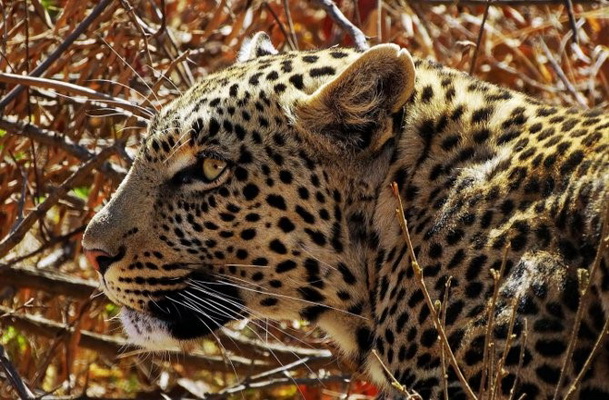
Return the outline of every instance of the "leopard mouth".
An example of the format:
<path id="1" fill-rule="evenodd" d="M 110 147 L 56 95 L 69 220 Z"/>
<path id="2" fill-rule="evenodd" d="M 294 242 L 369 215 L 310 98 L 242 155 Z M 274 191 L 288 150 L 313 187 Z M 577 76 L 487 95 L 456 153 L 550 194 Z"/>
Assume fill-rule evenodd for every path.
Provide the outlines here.
<path id="1" fill-rule="evenodd" d="M 120 319 L 129 338 L 137 345 L 152 350 L 160 350 L 169 347 L 178 346 L 183 342 L 207 336 L 227 323 L 231 321 L 242 319 L 246 316 L 244 311 L 245 307 L 236 287 L 210 281 L 193 275 L 188 279 L 189 285 L 182 289 L 166 294 L 164 298 L 156 300 L 149 300 L 146 311 L 139 311 L 123 305 Z"/>

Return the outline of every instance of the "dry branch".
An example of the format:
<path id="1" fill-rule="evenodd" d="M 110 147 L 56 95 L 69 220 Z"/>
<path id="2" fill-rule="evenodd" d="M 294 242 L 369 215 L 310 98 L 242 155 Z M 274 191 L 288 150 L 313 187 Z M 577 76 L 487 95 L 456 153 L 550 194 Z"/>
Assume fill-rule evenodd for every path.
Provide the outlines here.
<path id="1" fill-rule="evenodd" d="M 9 308 L 0 305 L 0 324 L 14 326 L 27 333 L 49 338 L 57 338 L 61 336 L 67 341 L 77 331 L 74 327 L 46 319 L 38 316 L 16 313 Z M 140 350 L 124 338 L 99 334 L 79 329 L 79 345 L 90 350 L 100 353 L 113 360 L 118 360 L 125 357 L 119 356 L 126 352 L 132 351 L 136 354 L 141 354 Z M 165 351 L 164 357 L 160 356 L 157 360 L 167 359 L 167 354 L 171 354 L 173 359 L 197 368 L 234 373 L 233 369 L 221 356 L 209 356 L 195 352 L 185 353 L 177 349 Z M 230 358 L 237 372 L 251 373 L 268 369 L 269 365 L 258 360 L 249 360 L 239 357 Z M 153 358 L 157 356 L 152 353 Z"/>
<path id="2" fill-rule="evenodd" d="M 45 269 L 30 267 L 10 267 L 0 264 L 0 282 L 4 285 L 10 285 L 18 287 L 25 287 L 38 290 L 41 290 L 54 295 L 64 295 L 72 298 L 81 299 L 88 299 L 95 291 L 99 286 L 96 281 L 81 279 L 49 269 Z"/>
<path id="3" fill-rule="evenodd" d="M 0 120 L 0 128 L 11 134 L 20 135 L 31 139 L 47 146 L 56 146 L 72 156 L 77 158 L 81 161 L 86 161 L 96 156 L 83 146 L 73 142 L 70 138 L 53 131 L 22 122 L 13 117 L 6 117 Z M 126 171 L 121 167 L 104 160 L 98 169 L 102 172 L 116 184 L 120 183 L 126 174 Z"/>
<path id="4" fill-rule="evenodd" d="M 4 257 L 7 253 L 21 241 L 28 231 L 38 219 L 44 217 L 47 212 L 70 190 L 90 174 L 93 169 L 99 166 L 109 157 L 117 152 L 118 145 L 114 145 L 106 148 L 85 163 L 79 168 L 58 187 L 48 195 L 48 197 L 23 219 L 18 224 L 0 243 L 0 258 Z"/>
<path id="5" fill-rule="evenodd" d="M 89 27 L 105 9 L 109 5 L 114 1 L 111 0 L 101 0 L 91 12 L 57 48 L 40 64 L 32 71 L 29 74 L 30 77 L 37 77 L 42 75 L 68 48 L 80 35 L 86 31 Z M 0 115 L 2 115 L 6 106 L 25 89 L 25 85 L 19 85 L 9 92 L 0 102 Z"/>
<path id="6" fill-rule="evenodd" d="M 67 92 L 83 96 L 89 99 L 94 99 L 98 101 L 122 108 L 129 111 L 135 115 L 143 118 L 147 120 L 154 115 L 154 111 L 141 107 L 121 98 L 118 98 L 105 93 L 99 92 L 92 89 L 70 83 L 44 78 L 25 76 L 7 73 L 0 73 L 0 82 L 12 83 L 24 86 L 30 86 Z"/>
<path id="7" fill-rule="evenodd" d="M 332 0 L 315 0 L 316 3 L 325 10 L 328 15 L 344 30 L 351 36 L 354 41 L 356 49 L 365 50 L 369 48 L 366 37 L 363 32 L 346 18 L 342 12 Z"/>
<path id="8" fill-rule="evenodd" d="M 6 376 L 8 380 L 11 384 L 14 389 L 21 399 L 35 399 L 34 395 L 25 383 L 10 361 L 3 346 L 0 345 L 0 366 L 5 372 Z"/>

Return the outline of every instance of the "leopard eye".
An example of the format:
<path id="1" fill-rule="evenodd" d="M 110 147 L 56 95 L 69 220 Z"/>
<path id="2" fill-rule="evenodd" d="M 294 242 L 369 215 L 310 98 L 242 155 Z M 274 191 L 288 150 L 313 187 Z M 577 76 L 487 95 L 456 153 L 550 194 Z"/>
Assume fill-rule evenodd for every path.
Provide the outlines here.
<path id="1" fill-rule="evenodd" d="M 202 164 L 202 172 L 205 179 L 211 182 L 215 180 L 220 176 L 227 166 L 227 162 L 219 159 L 213 158 L 204 158 Z"/>

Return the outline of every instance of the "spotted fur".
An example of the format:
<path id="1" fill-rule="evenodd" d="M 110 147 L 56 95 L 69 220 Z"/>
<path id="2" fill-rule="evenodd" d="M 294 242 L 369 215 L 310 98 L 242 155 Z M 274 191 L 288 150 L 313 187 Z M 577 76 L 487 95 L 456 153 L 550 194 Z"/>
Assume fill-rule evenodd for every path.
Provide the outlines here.
<path id="1" fill-rule="evenodd" d="M 209 76 L 157 114 L 134 165 L 110 202 L 89 224 L 84 239 L 84 248 L 104 251 L 109 256 L 98 259 L 104 290 L 113 301 L 124 306 L 122 320 L 131 338 L 147 348 L 159 348 L 208 334 L 228 321 L 245 317 L 305 319 L 315 323 L 335 339 L 344 354 L 391 394 L 392 389 L 371 349 L 375 349 L 396 380 L 427 398 L 442 398 L 441 346 L 420 286 L 415 282 L 409 254 L 395 212 L 397 203 L 389 184 L 398 183 L 416 254 L 432 299 L 442 299 L 447 281 L 451 279 L 445 321 L 447 337 L 468 382 L 477 391 L 481 382 L 486 327 L 493 312 L 494 360 L 505 354 L 505 373 L 498 389 L 507 396 L 516 382 L 514 398 L 541 399 L 554 394 L 579 302 L 578 269 L 590 269 L 600 243 L 603 210 L 609 193 L 609 118 L 604 111 L 550 107 L 521 94 L 480 81 L 429 61 L 413 59 L 395 45 L 378 45 L 364 52 L 343 48 L 277 54 L 265 34 L 258 34 L 243 51 L 237 64 Z M 601 265 L 591 281 L 591 295 L 584 305 L 581 327 L 565 381 L 568 386 L 582 367 L 609 314 L 609 254 L 602 254 Z M 577 393 L 581 399 L 609 398 L 609 344 L 605 341 Z M 212 182 L 201 178 L 200 159 L 222 159 L 229 167 Z M 490 308 L 493 286 L 491 270 L 499 271 L 506 245 L 509 249 L 494 310 Z M 465 398 L 462 388 L 449 366 L 449 399 Z M 516 313 L 510 349 L 505 349 L 511 314 Z"/>

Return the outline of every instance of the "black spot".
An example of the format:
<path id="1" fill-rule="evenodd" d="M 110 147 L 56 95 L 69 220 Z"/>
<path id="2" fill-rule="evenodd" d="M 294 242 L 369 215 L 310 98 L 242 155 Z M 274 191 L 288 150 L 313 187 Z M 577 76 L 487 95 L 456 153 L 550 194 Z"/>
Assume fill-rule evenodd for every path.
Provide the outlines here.
<path id="1" fill-rule="evenodd" d="M 300 316 L 304 319 L 310 322 L 315 322 L 323 312 L 327 311 L 328 309 L 327 307 L 320 305 L 317 305 L 313 306 L 307 307 L 300 311 Z"/>
<path id="2" fill-rule="evenodd" d="M 486 107 L 477 110 L 472 113 L 472 124 L 474 124 L 488 121 L 490 117 L 494 110 L 494 108 L 492 107 Z"/>
<path id="3" fill-rule="evenodd" d="M 316 303 L 322 302 L 325 298 L 317 289 L 309 287 L 302 287 L 298 289 L 299 293 L 304 300 Z"/>
<path id="4" fill-rule="evenodd" d="M 488 258 L 486 255 L 479 255 L 471 260 L 466 272 L 466 278 L 468 281 L 472 281 L 478 277 L 480 273 L 482 268 L 486 262 Z"/>
<path id="5" fill-rule="evenodd" d="M 277 224 L 283 232 L 288 233 L 294 230 L 296 226 L 292 223 L 290 219 L 286 217 L 282 217 L 278 222 L 278 224 Z"/>
<path id="6" fill-rule="evenodd" d="M 430 347 L 434 345 L 434 344 L 438 339 L 438 332 L 435 328 L 431 328 L 422 332 L 421 337 L 421 344 L 426 347 Z"/>
<path id="7" fill-rule="evenodd" d="M 302 60 L 307 63 L 315 63 L 319 58 L 318 56 L 314 55 L 306 55 L 302 57 Z"/>
<path id="8" fill-rule="evenodd" d="M 433 98 L 434 94 L 434 93 L 433 89 L 431 85 L 428 85 L 424 87 L 421 94 L 421 100 L 423 103 L 427 103 Z"/>
<path id="9" fill-rule="evenodd" d="M 250 183 L 244 187 L 243 192 L 244 197 L 248 200 L 253 200 L 259 193 L 259 188 L 254 184 Z"/>
<path id="10" fill-rule="evenodd" d="M 304 88 L 303 77 L 301 74 L 293 74 L 289 79 L 290 83 L 298 89 L 301 90 Z"/>
<path id="11" fill-rule="evenodd" d="M 271 206 L 285 211 L 287 208 L 285 201 L 283 197 L 279 195 L 268 195 L 266 199 L 267 203 Z"/>
<path id="12" fill-rule="evenodd" d="M 313 241 L 316 244 L 320 246 L 324 246 L 326 243 L 326 238 L 324 234 L 318 230 L 312 230 L 307 228 L 304 230 Z"/>
<path id="13" fill-rule="evenodd" d="M 358 346 L 362 353 L 367 353 L 370 348 L 372 344 L 372 340 L 373 336 L 371 331 L 365 327 L 359 327 L 355 333 Z"/>
<path id="14" fill-rule="evenodd" d="M 246 229 L 241 232 L 240 237 L 244 240 L 249 240 L 253 239 L 256 235 L 256 230 L 252 228 L 253 229 Z"/>
<path id="15" fill-rule="evenodd" d="M 326 75 L 334 75 L 335 73 L 335 69 L 331 67 L 323 67 L 319 68 L 314 68 L 310 70 L 310 76 L 313 78 Z"/>
<path id="16" fill-rule="evenodd" d="M 555 384 L 558 382 L 560 375 L 560 368 L 551 366 L 546 364 L 544 364 L 534 370 L 538 377 L 543 381 L 550 384 Z"/>
<path id="17" fill-rule="evenodd" d="M 280 240 L 276 239 L 275 239 L 270 242 L 269 247 L 273 252 L 280 254 L 287 254 L 287 250 L 285 246 Z"/>
<path id="18" fill-rule="evenodd" d="M 277 265 L 275 271 L 278 273 L 283 273 L 294 269 L 298 266 L 297 265 L 294 261 L 290 260 L 289 260 L 282 262 Z"/>
<path id="19" fill-rule="evenodd" d="M 338 59 L 347 57 L 348 55 L 347 53 L 336 51 L 334 51 L 330 53 L 331 57 Z"/>
<path id="20" fill-rule="evenodd" d="M 292 173 L 286 170 L 282 170 L 279 175 L 280 179 L 283 183 L 288 184 L 292 183 L 293 179 Z"/>
<path id="21" fill-rule="evenodd" d="M 275 71 L 272 71 L 268 73 L 266 77 L 267 80 L 275 80 L 279 78 L 279 74 Z"/>
<path id="22" fill-rule="evenodd" d="M 442 246 L 438 243 L 433 243 L 430 247 L 428 253 L 429 257 L 433 259 L 436 259 L 441 257 L 443 252 L 443 250 Z"/>
<path id="23" fill-rule="evenodd" d="M 344 282 L 350 285 L 354 285 L 356 283 L 356 279 L 355 277 L 349 269 L 344 263 L 339 263 L 337 267 L 338 271 L 341 273 Z"/>
<path id="24" fill-rule="evenodd" d="M 476 131 L 473 136 L 475 142 L 479 144 L 480 144 L 486 141 L 490 136 L 490 131 L 487 129 L 481 129 L 477 131 Z"/>
<path id="25" fill-rule="evenodd" d="M 268 307 L 276 305 L 278 303 L 278 299 L 277 298 L 269 297 L 260 301 L 260 305 L 263 306 Z"/>
<path id="26" fill-rule="evenodd" d="M 315 217 L 299 205 L 295 209 L 295 210 L 302 219 L 306 222 L 312 225 L 315 221 Z"/>

